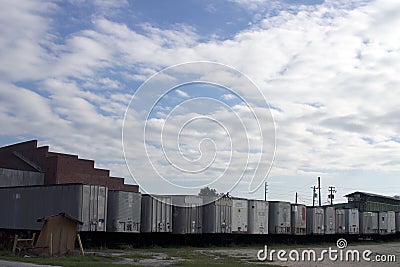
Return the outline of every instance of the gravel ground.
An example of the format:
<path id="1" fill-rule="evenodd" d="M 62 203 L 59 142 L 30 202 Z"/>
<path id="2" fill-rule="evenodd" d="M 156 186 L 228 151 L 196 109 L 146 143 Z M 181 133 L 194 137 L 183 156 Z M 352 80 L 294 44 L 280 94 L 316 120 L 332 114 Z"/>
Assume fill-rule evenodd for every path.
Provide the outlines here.
<path id="1" fill-rule="evenodd" d="M 390 243 L 386 244 L 374 245 L 369 245 L 349 246 L 343 250 L 343 257 L 341 261 L 339 257 L 337 261 L 330 260 L 327 254 L 322 262 L 300 262 L 280 263 L 277 265 L 290 266 L 299 266 L 303 267 L 320 266 L 361 266 L 365 267 L 374 266 L 400 266 L 400 243 Z M 346 260 L 346 251 L 358 251 L 360 256 L 360 260 L 352 261 L 352 257 L 350 253 L 348 253 L 348 260 Z M 317 255 L 321 255 L 321 251 L 326 248 L 320 248 L 316 249 Z M 367 255 L 366 259 L 363 259 L 362 252 L 368 253 L 369 250 L 371 253 Z M 340 250 L 335 246 L 331 248 L 333 249 L 339 250 L 337 254 L 338 256 L 340 254 Z"/>
<path id="2" fill-rule="evenodd" d="M 302 262 L 301 257 L 304 250 L 310 251 L 311 250 L 315 251 L 317 260 L 321 255 L 321 251 L 329 249 L 329 245 L 312 248 L 308 247 L 297 248 L 293 247 L 281 249 L 287 252 L 283 257 L 287 257 L 288 261 L 279 261 L 275 251 L 272 260 L 261 261 L 256 258 L 259 251 L 264 249 L 264 246 L 249 248 L 211 248 L 207 249 L 185 248 L 173 250 L 150 251 L 145 249 L 127 250 L 110 252 L 106 250 L 89 252 L 88 254 L 107 257 L 116 257 L 120 259 L 117 263 L 125 263 L 133 266 L 137 265 L 148 266 L 169 266 L 181 263 L 189 263 L 194 255 L 203 255 L 210 259 L 224 262 L 224 259 L 228 259 L 238 265 L 256 264 L 260 266 L 274 265 L 295 267 L 326 267 L 350 267 L 395 266 L 400 266 L 400 242 L 393 242 L 389 243 L 356 245 L 351 245 L 339 250 L 336 244 L 331 244 L 331 249 L 339 252 L 333 252 L 332 256 L 338 255 L 338 260 L 334 261 L 329 259 L 329 254 L 325 252 L 323 260 L 319 261 L 307 260 Z M 12 262 L 0 260 L 0 267 L 48 267 L 48 265 L 37 265 L 28 263 Z M 346 252 L 358 250 L 360 257 L 360 261 L 346 261 Z M 368 257 L 371 261 L 367 261 L 362 258 L 362 253 L 368 250 L 372 253 Z M 296 250 L 299 254 L 300 261 L 295 261 L 290 259 L 289 255 L 296 256 Z M 378 262 L 379 257 L 388 259 L 392 262 Z M 272 248 L 267 247 L 267 252 L 271 253 Z M 343 260 L 339 259 L 342 250 Z M 276 252 L 280 248 L 273 248 Z M 259 255 L 264 257 L 264 252 Z"/>
<path id="3" fill-rule="evenodd" d="M 329 259 L 329 255 L 326 253 L 322 261 L 295 261 L 289 259 L 289 252 L 292 250 L 298 250 L 300 259 L 301 259 L 301 254 L 303 250 L 308 250 L 313 249 L 316 253 L 316 258 L 320 257 L 321 251 L 325 249 L 328 250 L 329 246 L 325 247 L 311 248 L 285 248 L 286 253 L 283 257 L 287 257 L 287 261 L 282 261 L 278 260 L 275 252 L 273 256 L 273 260 L 259 261 L 257 257 L 258 250 L 252 249 L 235 249 L 231 250 L 227 249 L 207 250 L 209 254 L 214 252 L 226 254 L 231 257 L 238 257 L 238 262 L 240 261 L 245 264 L 245 262 L 252 263 L 258 263 L 266 266 L 270 264 L 282 266 L 311 267 L 321 266 L 332 267 L 360 266 L 364 267 L 381 266 L 400 266 L 400 242 L 398 243 L 377 244 L 367 245 L 348 246 L 342 250 L 343 252 L 343 260 L 340 260 L 340 251 L 335 243 L 331 246 L 332 250 L 338 250 L 337 255 L 337 260 L 335 261 Z M 358 250 L 360 257 L 360 261 L 351 261 L 352 256 L 348 252 L 350 261 L 346 261 L 346 251 L 350 251 Z M 370 261 L 362 260 L 362 253 L 367 250 L 371 251 L 371 255 L 367 255 Z M 386 257 L 387 261 L 391 257 L 390 262 L 379 262 L 377 261 Z M 292 252 L 291 256 L 295 257 L 295 252 Z M 268 248 L 268 253 L 270 253 L 272 249 Z M 333 251 L 332 257 L 335 255 Z M 263 249 L 261 246 L 259 250 Z M 264 254 L 259 255 L 263 256 Z"/>
<path id="4" fill-rule="evenodd" d="M 400 242 L 391 242 L 393 243 L 372 244 L 364 245 L 348 246 L 340 250 L 335 243 L 331 245 L 331 250 L 337 250 L 337 252 L 332 252 L 332 256 L 338 255 L 336 261 L 330 260 L 328 253 L 324 254 L 323 260 L 319 261 L 308 260 L 304 261 L 295 261 L 289 259 L 289 252 L 293 250 L 298 250 L 300 260 L 303 250 L 315 250 L 317 260 L 321 255 L 321 251 L 325 249 L 329 250 L 329 244 L 325 247 L 307 248 L 285 248 L 286 254 L 284 257 L 288 258 L 288 261 L 278 261 L 276 251 L 272 260 L 263 261 L 257 260 L 257 253 L 264 247 L 256 248 L 231 248 L 193 249 L 192 253 L 206 255 L 212 259 L 223 259 L 228 257 L 237 259 L 237 265 L 256 264 L 261 266 L 276 265 L 282 266 L 311 267 L 317 266 L 336 267 L 349 266 L 353 267 L 392 266 L 400 266 Z M 165 266 L 172 265 L 190 260 L 190 258 L 180 257 L 172 257 L 165 253 L 154 253 L 150 256 L 135 260 L 127 259 L 121 262 L 134 265 L 157 266 Z M 352 257 L 349 252 L 358 250 L 360 257 L 359 261 L 351 261 Z M 371 261 L 367 261 L 362 258 L 362 253 L 367 250 L 372 252 L 367 256 Z M 378 262 L 379 257 L 382 259 L 392 257 L 389 262 Z M 350 261 L 346 261 L 346 252 L 348 253 Z M 342 250 L 343 260 L 340 260 L 340 252 Z M 271 253 L 271 248 L 268 248 L 268 252 Z M 140 255 L 146 255 L 145 251 Z M 279 251 L 279 248 L 274 249 Z M 136 250 L 135 254 L 139 253 Z"/>

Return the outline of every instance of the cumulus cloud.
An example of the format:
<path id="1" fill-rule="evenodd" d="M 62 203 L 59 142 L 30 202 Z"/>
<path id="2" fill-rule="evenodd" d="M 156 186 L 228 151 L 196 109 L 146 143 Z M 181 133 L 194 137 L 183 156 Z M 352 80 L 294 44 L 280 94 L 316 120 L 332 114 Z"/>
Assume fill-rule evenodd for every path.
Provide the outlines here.
<path id="1" fill-rule="evenodd" d="M 181 90 L 177 89 L 174 91 L 178 94 L 176 95 L 187 98 L 190 96 L 185 92 Z"/>
<path id="2" fill-rule="evenodd" d="M 339 181 L 341 176 L 349 175 L 349 170 L 396 172 L 399 168 L 399 110 L 398 105 L 400 82 L 398 75 L 400 67 L 400 6 L 396 1 L 379 0 L 375 1 L 325 1 L 310 5 L 293 5 L 269 6 L 257 13 L 256 23 L 226 40 L 200 39 L 195 27 L 184 24 L 175 24 L 161 29 L 144 22 L 138 31 L 126 22 L 117 21 L 99 12 L 85 26 L 65 36 L 52 26 L 53 16 L 63 8 L 52 2 L 19 1 L 6 3 L 0 12 L 0 52 L 2 56 L 0 101 L 2 136 L 35 136 L 60 150 L 96 159 L 101 166 L 110 166 L 114 175 L 126 175 L 120 140 L 123 116 L 131 95 L 140 83 L 164 67 L 192 60 L 211 60 L 230 65 L 248 75 L 259 87 L 270 103 L 277 128 L 277 155 L 272 174 L 287 182 L 294 176 L 301 180 L 300 185 L 308 184 L 307 176 L 323 175 Z M 235 1 L 252 12 L 263 4 L 259 1 Z M 121 6 L 115 6 L 107 1 L 99 1 L 94 4 L 101 10 L 120 10 Z M 221 73 L 213 73 L 210 77 L 234 83 L 234 78 Z M 256 94 L 242 90 L 244 99 L 257 100 Z M 195 148 L 185 147 L 189 158 L 200 152 Z M 188 98 L 192 96 L 181 90 L 175 90 L 178 96 Z M 187 142 L 199 137 L 192 133 L 184 135 Z M 166 106 L 158 111 L 167 116 L 172 109 Z M 170 120 L 181 124 L 181 113 Z M 221 99 L 232 100 L 232 94 L 222 94 Z M 151 153 L 158 155 L 157 147 L 153 147 Z M 226 113 L 220 112 L 216 117 L 221 117 Z M 218 168 L 223 168 L 223 159 Z M 297 190 L 293 184 L 291 191 Z M 125 9 L 127 3 L 121 2 Z"/>

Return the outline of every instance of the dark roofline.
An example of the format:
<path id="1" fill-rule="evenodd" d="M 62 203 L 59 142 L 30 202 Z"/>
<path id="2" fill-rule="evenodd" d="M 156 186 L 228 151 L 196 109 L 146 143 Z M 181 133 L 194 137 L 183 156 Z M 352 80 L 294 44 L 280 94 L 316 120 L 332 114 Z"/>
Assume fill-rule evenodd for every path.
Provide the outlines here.
<path id="1" fill-rule="evenodd" d="M 291 204 L 291 202 L 287 201 L 273 200 L 267 200 L 268 203 L 280 203 Z"/>
<path id="2" fill-rule="evenodd" d="M 268 202 L 268 200 L 266 201 L 263 199 L 246 199 L 249 201 L 257 201 Z"/>
<path id="3" fill-rule="evenodd" d="M 4 146 L 0 147 L 1 148 L 8 148 L 22 145 L 30 143 L 34 143 L 37 148 L 38 139 L 37 141 L 37 139 L 33 139 L 31 140 L 25 141 L 17 143 L 11 144 Z"/>
<path id="4" fill-rule="evenodd" d="M 37 222 L 41 222 L 46 221 L 50 218 L 60 216 L 62 216 L 72 221 L 79 223 L 81 225 L 83 225 L 83 222 L 69 215 L 64 212 L 59 213 L 54 215 L 52 215 L 45 217 L 39 218 L 38 217 Z"/>
<path id="5" fill-rule="evenodd" d="M 44 184 L 32 185 L 16 186 L 0 187 L 0 190 L 12 189 L 16 189 L 16 188 L 20 189 L 24 188 L 28 188 L 43 187 L 43 188 L 48 187 L 60 187 L 65 186 L 80 185 L 99 186 L 105 187 L 109 188 L 105 185 L 99 184 L 81 183 L 64 183 L 60 184 Z"/>
<path id="6" fill-rule="evenodd" d="M 381 195 L 372 193 L 365 192 L 359 191 L 355 191 L 357 192 L 350 193 L 344 196 L 347 197 L 351 197 L 355 194 L 363 194 L 369 196 L 375 197 L 379 197 L 388 199 L 400 201 L 400 199 L 394 197 Z"/>

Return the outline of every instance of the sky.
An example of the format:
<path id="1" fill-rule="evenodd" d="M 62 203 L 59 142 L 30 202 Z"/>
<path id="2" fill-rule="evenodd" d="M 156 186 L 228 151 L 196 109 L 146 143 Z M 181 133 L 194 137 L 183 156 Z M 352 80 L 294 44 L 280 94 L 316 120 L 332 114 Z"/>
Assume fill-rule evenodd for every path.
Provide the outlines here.
<path id="1" fill-rule="evenodd" d="M 400 195 L 400 106 L 400 4 L 397 0 L 355 1 L 342 0 L 276 1 L 244 0 L 208 1 L 118 1 L 96 0 L 45 1 L 22 0 L 4 2 L 0 11 L 0 146 L 35 139 L 42 145 L 49 145 L 52 151 L 75 154 L 82 158 L 95 159 L 96 167 L 110 169 L 113 176 L 126 177 L 126 183 L 139 183 L 149 193 L 175 193 L 171 183 L 192 193 L 203 185 L 209 185 L 221 192 L 230 191 L 232 195 L 264 199 L 264 177 L 268 183 L 268 199 L 293 201 L 297 191 L 300 203 L 312 204 L 312 187 L 317 185 L 317 176 L 322 178 L 322 203 L 327 203 L 328 186 L 336 186 L 336 202 L 345 201 L 344 195 L 357 190 L 393 196 Z"/>

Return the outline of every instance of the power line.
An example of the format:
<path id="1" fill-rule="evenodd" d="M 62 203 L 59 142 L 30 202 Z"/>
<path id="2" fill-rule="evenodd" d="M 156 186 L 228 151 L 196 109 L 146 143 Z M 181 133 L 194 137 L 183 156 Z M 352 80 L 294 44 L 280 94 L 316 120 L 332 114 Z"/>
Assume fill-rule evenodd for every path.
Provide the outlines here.
<path id="1" fill-rule="evenodd" d="M 314 189 L 313 190 L 312 201 L 313 205 L 312 203 L 313 208 L 315 205 L 315 201 L 317 196 L 316 191 L 316 187 L 314 186 L 310 188 Z"/>
<path id="2" fill-rule="evenodd" d="M 330 205 L 333 205 L 334 193 L 338 192 L 336 191 L 334 186 L 329 186 L 328 192 L 329 191 L 328 199 L 330 199 Z"/>
<path id="3" fill-rule="evenodd" d="M 318 177 L 318 184 L 319 198 L 319 206 L 321 206 L 321 179 L 322 178 Z"/>
<path id="4" fill-rule="evenodd" d="M 264 191 L 265 189 L 264 194 L 264 200 L 267 201 L 268 186 L 268 182 L 265 182 L 265 184 Z"/>

